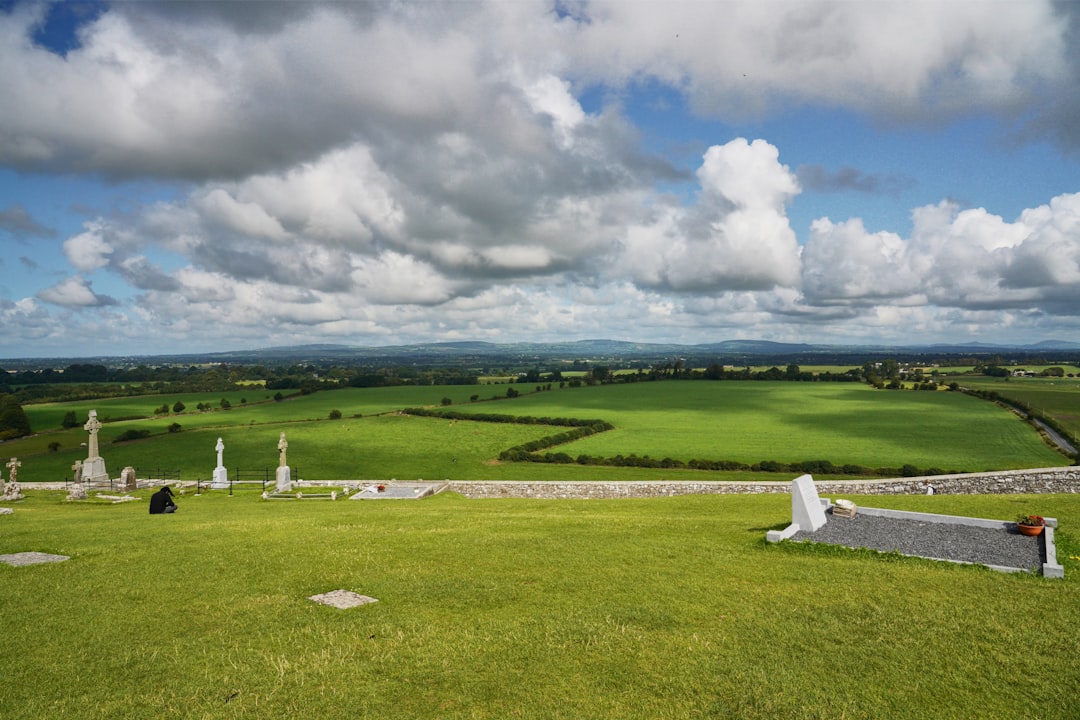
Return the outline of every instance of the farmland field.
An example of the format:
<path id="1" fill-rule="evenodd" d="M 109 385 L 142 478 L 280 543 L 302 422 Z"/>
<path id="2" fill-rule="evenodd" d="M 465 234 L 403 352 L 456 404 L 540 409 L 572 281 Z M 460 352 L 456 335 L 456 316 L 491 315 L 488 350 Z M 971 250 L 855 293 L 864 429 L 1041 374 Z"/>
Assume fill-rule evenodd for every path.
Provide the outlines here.
<path id="1" fill-rule="evenodd" d="M 562 446 L 560 450 L 574 456 L 581 454 L 607 456 L 632 453 L 654 457 L 730 459 L 748 463 L 769 460 L 788 462 L 816 459 L 874 467 L 912 465 L 973 471 L 1068 464 L 1065 458 L 1041 442 L 1036 433 L 1010 413 L 990 403 L 956 393 L 878 391 L 858 383 L 725 382 L 691 381 L 602 386 L 560 393 L 540 393 L 516 399 L 512 407 L 516 414 L 553 417 L 566 416 L 608 419 L 617 429 Z M 482 412 L 491 410 L 470 404 L 460 410 Z"/>
<path id="2" fill-rule="evenodd" d="M 1039 377 L 995 378 L 983 376 L 963 377 L 962 385 L 975 389 L 998 392 L 1003 398 L 1009 398 L 1020 401 L 1038 412 L 1054 417 L 1062 427 L 1076 437 L 1080 437 L 1080 378 L 1047 378 Z"/>
<path id="3" fill-rule="evenodd" d="M 277 436 L 285 431 L 290 442 L 288 461 L 303 479 L 691 479 L 746 479 L 749 474 L 495 462 L 501 450 L 561 431 L 551 426 L 485 423 L 402 416 L 393 411 L 412 406 L 439 407 L 447 397 L 453 410 L 522 416 L 602 419 L 616 429 L 556 448 L 569 454 L 650 456 L 656 458 L 794 462 L 812 460 L 877 467 L 915 466 L 968 471 L 1064 465 L 1070 461 L 1044 444 L 1030 427 L 999 406 L 957 393 L 877 391 L 859 384 L 684 381 L 558 389 L 492 402 L 469 402 L 474 394 L 482 400 L 505 396 L 508 386 L 438 386 L 334 390 L 273 402 L 260 402 L 262 389 L 244 396 L 246 404 L 233 403 L 234 408 L 107 423 L 100 433 L 101 451 L 112 474 L 131 464 L 145 477 L 156 469 L 179 470 L 185 479 L 208 478 L 213 470 L 216 437 L 224 438 L 227 468 L 261 469 L 277 465 Z M 79 427 L 4 443 L 2 454 L 23 459 L 23 481 L 55 481 L 70 477 L 71 463 L 85 456 L 86 433 Z M 99 415 L 148 414 L 163 403 L 183 402 L 189 409 L 202 399 L 179 395 L 26 407 L 33 422 L 59 422 L 66 410 L 75 409 L 81 423 L 89 409 L 99 406 Z M 111 442 L 128 430 L 148 430 L 151 438 L 115 445 Z M 167 432 L 172 422 L 181 425 L 181 432 Z M 328 420 L 331 410 L 340 411 L 341 419 Z"/>

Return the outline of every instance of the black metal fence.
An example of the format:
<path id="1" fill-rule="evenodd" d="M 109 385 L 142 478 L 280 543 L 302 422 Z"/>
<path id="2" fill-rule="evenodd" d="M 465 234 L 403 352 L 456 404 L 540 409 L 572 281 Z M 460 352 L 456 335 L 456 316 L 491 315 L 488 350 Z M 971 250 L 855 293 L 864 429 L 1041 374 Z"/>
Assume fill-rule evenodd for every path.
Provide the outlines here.
<path id="1" fill-rule="evenodd" d="M 268 486 L 275 486 L 277 468 L 266 467 L 261 469 L 237 468 L 229 470 L 228 479 L 228 489 L 229 495 L 233 494 L 234 489 L 253 488 L 257 486 L 261 492 L 265 492 Z M 196 492 L 201 493 L 203 489 L 210 489 L 212 482 L 196 478 Z M 298 471 L 297 467 L 290 467 L 290 477 L 298 477 Z"/>

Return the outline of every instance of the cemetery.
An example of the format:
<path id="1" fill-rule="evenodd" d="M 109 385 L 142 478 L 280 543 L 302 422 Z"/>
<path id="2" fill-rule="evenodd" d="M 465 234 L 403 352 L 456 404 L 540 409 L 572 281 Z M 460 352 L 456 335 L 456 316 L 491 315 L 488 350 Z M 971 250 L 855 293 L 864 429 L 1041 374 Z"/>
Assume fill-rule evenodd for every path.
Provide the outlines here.
<path id="1" fill-rule="evenodd" d="M 391 717 L 504 717 L 507 709 L 559 706 L 559 717 L 683 716 L 718 714 L 728 717 L 924 717 L 929 703 L 946 718 L 1025 707 L 1044 718 L 1069 718 L 1076 706 L 1060 689 L 1076 679 L 1075 642 L 1060 630 L 1080 622 L 1080 595 L 1067 567 L 1080 562 L 1080 548 L 1067 529 L 1080 512 L 1074 467 L 934 477 L 935 494 L 927 495 L 928 478 L 817 482 L 809 474 L 789 481 L 472 482 L 460 480 L 335 480 L 301 478 L 288 459 L 305 448 L 283 430 L 262 450 L 275 466 L 260 479 L 225 469 L 230 435 L 205 436 L 206 482 L 138 476 L 134 465 L 113 466 L 95 438 L 101 427 L 88 420 L 86 450 L 66 483 L 22 483 L 25 460 L 10 458 L 0 506 L 0 575 L 7 575 L 1 599 L 25 620 L 0 639 L 0 651 L 27 666 L 6 668 L 22 689 L 0 699 L 3 717 L 81 716 L 84 701 L 123 716 L 321 717 L 337 713 Z M 71 683 L 67 667 L 88 648 L 94 664 L 111 677 L 134 665 L 145 669 L 146 681 Z M 146 500 L 160 486 L 171 486 L 179 508 L 171 518 L 146 518 Z M 1047 516 L 1041 536 L 1021 538 L 1007 518 L 1029 507 Z M 174 631 L 161 655 L 149 629 L 164 610 Z M 1028 662 L 1003 651 L 1013 645 L 1036 646 L 1044 672 L 1032 674 Z M 63 610 L 89 593 L 99 600 L 73 624 Z M 975 689 L 994 682 L 1002 697 L 989 700 Z M 974 546 L 982 555 L 953 558 L 957 545 Z M 342 500 L 421 500 L 413 503 L 351 503 Z M 362 674 L 342 685 L 341 672 L 354 667 Z M 843 636 L 844 659 L 831 652 Z M 993 635 L 980 629 L 992 617 Z"/>

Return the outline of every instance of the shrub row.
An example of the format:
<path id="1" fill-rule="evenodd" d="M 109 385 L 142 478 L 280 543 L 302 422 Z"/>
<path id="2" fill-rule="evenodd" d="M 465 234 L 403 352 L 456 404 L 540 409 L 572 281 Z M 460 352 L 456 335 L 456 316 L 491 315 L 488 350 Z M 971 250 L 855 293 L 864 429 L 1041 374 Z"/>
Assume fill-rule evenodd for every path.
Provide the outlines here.
<path id="1" fill-rule="evenodd" d="M 481 422 L 549 425 L 573 427 L 593 427 L 599 425 L 605 425 L 605 430 L 614 428 L 604 421 L 592 419 L 536 417 L 486 413 L 468 413 L 450 410 L 427 408 L 408 408 L 401 410 L 403 414 L 458 420 L 464 420 Z"/>
<path id="2" fill-rule="evenodd" d="M 917 477 L 959 473 L 966 471 L 935 468 L 922 469 L 912 465 L 905 465 L 899 468 L 891 467 L 873 468 L 851 464 L 837 466 L 826 460 L 816 460 L 787 463 L 767 461 L 751 464 L 728 460 L 712 460 L 694 459 L 683 461 L 667 457 L 660 459 L 635 455 L 607 457 L 580 455 L 574 458 L 565 453 L 541 453 L 533 452 L 505 457 L 510 451 L 505 451 L 500 459 L 545 463 L 554 463 L 664 469 L 688 469 L 718 471 L 744 471 L 778 473 L 806 473 L 822 475 L 854 475 L 890 477 Z"/>

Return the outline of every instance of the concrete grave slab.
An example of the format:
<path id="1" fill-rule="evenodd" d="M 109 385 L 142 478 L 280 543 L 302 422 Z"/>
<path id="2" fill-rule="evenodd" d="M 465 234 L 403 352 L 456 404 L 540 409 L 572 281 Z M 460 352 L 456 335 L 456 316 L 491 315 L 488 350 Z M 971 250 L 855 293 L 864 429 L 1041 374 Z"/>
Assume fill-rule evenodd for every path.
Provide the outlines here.
<path id="1" fill-rule="evenodd" d="M 0 555 L 0 562 L 15 566 L 23 566 L 46 563 L 60 562 L 68 560 L 69 556 L 58 555 L 39 552 L 22 552 L 19 553 Z"/>
<path id="2" fill-rule="evenodd" d="M 372 603 L 378 602 L 377 599 L 362 595 L 342 589 L 332 591 L 308 597 L 312 601 L 322 604 L 331 606 L 340 609 L 346 609 Z"/>

